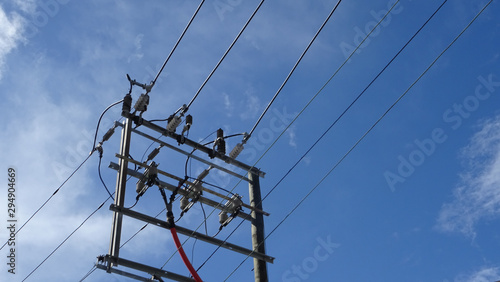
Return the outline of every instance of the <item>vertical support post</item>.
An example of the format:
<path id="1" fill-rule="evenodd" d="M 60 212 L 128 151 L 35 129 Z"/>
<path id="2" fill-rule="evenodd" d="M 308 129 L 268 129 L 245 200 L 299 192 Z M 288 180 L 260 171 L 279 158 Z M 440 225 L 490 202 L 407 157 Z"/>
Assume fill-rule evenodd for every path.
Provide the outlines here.
<path id="1" fill-rule="evenodd" d="M 125 194 L 127 177 L 128 162 L 126 159 L 120 158 L 119 163 L 120 167 L 117 176 L 117 181 L 115 193 L 115 199 L 114 204 L 118 207 L 124 207 Z M 122 223 L 122 219 L 123 215 L 120 213 L 115 211 L 113 214 L 113 218 L 111 236 L 109 254 L 112 257 L 119 257 L 119 252 L 121 235 Z M 130 146 L 131 133 L 132 129 L 132 121 L 130 118 L 126 118 L 122 131 L 121 137 L 120 150 L 120 155 L 125 156 L 129 156 Z M 110 267 L 117 264 L 115 263 L 108 265 L 108 273 Z"/>
<path id="2" fill-rule="evenodd" d="M 265 237 L 264 226 L 264 219 L 262 213 L 258 213 L 253 209 L 251 213 L 252 219 L 251 233 L 252 235 L 252 247 L 254 251 L 259 252 L 265 254 L 265 245 L 264 241 Z M 250 179 L 249 186 L 249 197 L 250 205 L 260 210 L 263 210 L 259 180 L 259 176 L 249 172 L 247 177 Z M 267 265 L 265 261 L 254 258 L 254 276 L 256 282 L 268 282 Z"/>

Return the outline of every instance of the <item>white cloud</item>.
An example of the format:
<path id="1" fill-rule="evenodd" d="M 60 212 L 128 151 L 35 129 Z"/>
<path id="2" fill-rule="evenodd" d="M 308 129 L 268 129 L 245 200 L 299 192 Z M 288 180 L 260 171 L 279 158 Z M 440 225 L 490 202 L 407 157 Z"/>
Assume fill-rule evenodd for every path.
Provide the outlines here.
<path id="1" fill-rule="evenodd" d="M 459 232 L 469 237 L 474 238 L 476 234 L 475 229 L 475 225 L 481 220 L 500 216 L 500 183 L 500 114 L 493 119 L 487 120 L 481 124 L 481 129 L 473 136 L 469 145 L 463 151 L 463 156 L 467 161 L 467 170 L 463 173 L 460 185 L 454 191 L 452 201 L 443 205 L 438 218 L 437 226 L 439 230 L 449 232 Z"/>
<path id="2" fill-rule="evenodd" d="M 251 88 L 250 88 L 246 91 L 245 91 L 243 99 L 240 101 L 240 105 L 241 105 L 243 109 L 241 113 L 240 114 L 240 118 L 243 120 L 253 119 L 258 116 L 259 113 L 261 109 L 261 103 L 259 97 L 255 94 L 253 89 Z"/>
<path id="3" fill-rule="evenodd" d="M 8 16 L 0 5 L 0 78 L 1 80 L 6 58 L 6 57 L 11 51 L 17 47 L 19 43 L 23 41 L 23 35 L 22 35 L 24 27 L 23 26 L 24 19 L 18 14 L 13 12 Z"/>
<path id="4" fill-rule="evenodd" d="M 455 282 L 486 282 L 499 281 L 500 279 L 500 268 L 498 267 L 491 267 L 489 268 L 485 267 L 478 271 L 467 276 L 462 275 L 455 279 Z"/>
<path id="5" fill-rule="evenodd" d="M 28 14 L 34 14 L 37 7 L 35 0 L 14 0 L 14 4 L 18 6 L 22 11 Z"/>

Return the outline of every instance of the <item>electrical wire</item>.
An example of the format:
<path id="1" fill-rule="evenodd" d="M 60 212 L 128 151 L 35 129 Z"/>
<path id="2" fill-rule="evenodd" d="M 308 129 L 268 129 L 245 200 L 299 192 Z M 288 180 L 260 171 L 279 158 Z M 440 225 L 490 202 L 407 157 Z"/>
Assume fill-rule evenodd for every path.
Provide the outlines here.
<path id="1" fill-rule="evenodd" d="M 183 110 L 183 114 L 187 112 L 189 108 L 193 103 L 196 99 L 204 87 L 218 68 L 227 55 L 233 47 L 253 18 L 260 8 L 264 2 L 266 0 L 262 0 L 252 14 L 245 24 L 236 37 L 230 45 L 214 68 L 205 80 L 197 91 L 193 98 L 191 100 L 187 105 L 187 107 Z"/>
<path id="2" fill-rule="evenodd" d="M 249 139 L 260 122 L 269 109 L 272 104 L 280 93 L 290 78 L 301 61 L 313 43 L 317 37 L 329 20 L 333 14 L 337 9 L 342 0 L 339 0 L 316 33 L 307 46 L 287 76 L 282 84 L 274 95 L 253 127 L 245 138 L 245 141 Z"/>
<path id="3" fill-rule="evenodd" d="M 114 106 L 119 104 L 123 102 L 124 101 L 123 99 L 121 100 L 116 102 L 108 106 L 101 114 L 98 121 L 95 134 L 94 139 L 92 150 L 90 154 L 92 154 L 96 149 L 96 142 L 99 128 L 102 118 L 106 112 Z"/>
<path id="4" fill-rule="evenodd" d="M 232 191 L 229 190 L 214 184 L 207 182 L 203 180 L 199 181 L 203 184 L 214 187 L 215 188 L 220 189 L 220 190 L 225 192 L 232 196 L 235 195 Z M 192 177 L 191 177 L 189 178 L 196 179 Z"/>
<path id="5" fill-rule="evenodd" d="M 124 246 L 143 230 L 151 223 L 147 223 L 142 227 L 135 233 L 126 241 L 120 246 L 120 249 Z M 158 218 L 166 209 L 167 208 L 163 208 L 155 217 L 156 218 Z"/>
<path id="6" fill-rule="evenodd" d="M 492 2 L 494 0 L 490 0 L 467 25 L 454 39 L 432 62 L 422 73 L 396 100 L 377 120 L 355 143 L 332 167 L 317 183 L 290 211 L 264 239 L 260 244 L 264 242 L 283 224 L 285 220 L 289 218 L 291 215 L 321 184 L 347 157 L 360 143 L 381 121 L 396 105 L 402 99 L 406 96 L 406 95 L 420 80 L 435 64 L 442 56 L 463 34 L 475 21 Z M 225 281 L 250 257 L 250 253 L 241 264 L 235 268 L 225 280 Z"/>
<path id="7" fill-rule="evenodd" d="M 274 190 L 292 171 L 306 156 L 323 138 L 339 121 L 352 107 L 361 97 L 368 89 L 393 62 L 428 23 L 435 16 L 448 0 L 445 0 L 434 12 L 425 22 L 393 57 L 359 94 L 350 104 L 334 121 L 327 129 L 310 147 L 285 174 L 269 192 L 265 196 L 262 200 L 263 202 Z"/>
<path id="8" fill-rule="evenodd" d="M 400 54 L 436 14 L 443 6 L 448 0 L 445 0 L 427 20 L 418 30 L 407 42 L 396 54 L 375 77 L 364 89 L 356 98 L 341 114 L 331 125 L 324 134 L 319 137 L 318 139 L 288 171 L 277 183 L 265 196 L 260 203 L 262 203 L 276 188 L 291 172 L 302 160 L 317 144 L 326 134 L 345 114 L 356 102 L 366 91 L 375 81 Z M 268 149 L 264 154 L 272 147 L 281 136 L 291 125 L 312 101 L 326 86 L 332 79 L 340 69 L 350 58 L 350 55 L 346 60 L 341 66 L 323 86 L 310 101 L 295 118 L 282 132 L 282 133 Z M 243 220 L 236 228 L 238 228 L 245 221 Z M 351 57 L 356 51 L 357 47 L 351 54 Z M 358 48 L 362 45 L 364 40 L 358 46 Z M 383 21 L 385 17 L 384 16 L 379 23 Z M 232 233 L 225 239 L 227 240 L 232 234 Z M 378 27 L 375 26 L 372 31 Z M 370 35 L 369 33 L 365 39 Z M 387 12 L 390 13 L 391 9 Z M 397 3 L 393 4 L 396 5 Z M 216 252 L 217 250 L 213 251 Z"/>
<path id="9" fill-rule="evenodd" d="M 85 159 L 70 175 L 52 194 L 34 213 L 30 216 L 26 222 L 24 222 L 22 226 L 17 230 L 16 229 L 15 235 L 17 235 L 32 219 L 53 197 L 57 194 L 60 190 L 71 178 L 83 165 L 90 158 L 91 154 L 89 154 Z M 8 241 L 7 241 L 0 247 L 0 251 L 1 250 L 7 245 Z"/>
<path id="10" fill-rule="evenodd" d="M 98 171 L 98 175 L 100 180 L 108 194 L 114 202 L 114 199 L 110 191 L 106 185 L 102 177 L 101 172 L 101 165 L 103 153 L 102 152 L 102 147 L 98 147 L 101 149 L 98 149 L 99 151 Z"/>
<path id="11" fill-rule="evenodd" d="M 208 235 L 207 220 L 205 219 L 207 219 L 204 207 L 203 208 L 203 204 L 200 200 L 199 202 L 204 216 L 205 230 L 205 232 L 208 237 Z"/>
<path id="12" fill-rule="evenodd" d="M 393 5 L 382 18 L 365 37 L 352 52 L 348 58 L 344 62 L 330 78 L 325 84 L 310 100 L 305 106 L 297 115 L 292 121 L 281 133 L 270 146 L 259 158 L 251 167 L 256 167 L 257 164 L 269 151 L 277 142 L 286 131 L 298 118 L 312 102 L 316 98 L 339 71 L 347 62 L 373 32 L 381 23 L 398 3 L 401 0 L 397 0 Z M 244 178 L 240 178 L 239 180 L 231 190 L 231 194 L 243 179 Z M 208 218 L 215 212 L 216 208 L 214 208 L 207 217 Z M 204 223 L 203 222 L 192 232 L 196 232 Z M 172 257 L 171 257 L 164 263 L 163 268 L 167 264 Z M 184 244 L 192 237 L 188 237 L 183 244 Z M 220 230 L 213 236 L 214 237 L 219 234 Z M 223 202 L 222 200 L 218 205 L 221 206 Z M 338 2 L 334 8 L 335 10 L 339 3 Z"/>
<path id="13" fill-rule="evenodd" d="M 206 0 L 202 0 L 198 7 L 185 28 L 167 57 L 162 66 L 153 80 L 151 88 L 152 88 L 161 74 L 167 63 L 176 49 L 182 39 L 198 13 L 205 1 Z"/>
<path id="14" fill-rule="evenodd" d="M 95 266 L 94 264 L 93 267 L 78 281 L 81 282 L 82 282 L 88 278 L 97 268 L 96 264 Z"/>
<path id="15" fill-rule="evenodd" d="M 101 203 L 99 207 L 92 212 L 80 225 L 63 240 L 47 257 L 30 272 L 22 281 L 24 281 L 29 278 L 32 274 L 52 256 L 66 241 L 84 225 L 96 212 L 104 206 L 104 204 L 112 197 L 108 197 L 105 201 Z"/>

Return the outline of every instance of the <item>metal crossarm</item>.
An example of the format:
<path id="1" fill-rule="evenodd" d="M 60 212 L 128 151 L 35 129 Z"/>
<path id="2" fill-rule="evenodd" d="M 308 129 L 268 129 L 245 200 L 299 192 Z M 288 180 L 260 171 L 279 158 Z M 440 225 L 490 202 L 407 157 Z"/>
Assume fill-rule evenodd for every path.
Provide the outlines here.
<path id="1" fill-rule="evenodd" d="M 193 231 L 189 229 L 176 225 L 175 227 L 178 233 L 198 239 L 215 245 L 219 245 L 222 247 L 248 256 L 271 263 L 274 261 L 274 257 L 269 256 L 261 253 L 250 250 L 228 242 L 223 241 L 201 233 Z M 120 208 L 114 205 L 110 205 L 110 210 L 154 225 L 167 229 L 171 229 L 171 225 L 167 222 L 138 212 L 123 208 Z"/>

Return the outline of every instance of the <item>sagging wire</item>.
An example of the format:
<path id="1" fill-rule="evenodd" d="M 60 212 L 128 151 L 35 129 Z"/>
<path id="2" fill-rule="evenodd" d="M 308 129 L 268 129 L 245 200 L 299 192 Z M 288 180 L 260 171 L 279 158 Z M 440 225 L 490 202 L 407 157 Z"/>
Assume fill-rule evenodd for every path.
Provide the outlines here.
<path id="1" fill-rule="evenodd" d="M 179 125 L 182 118 L 186 113 L 189 109 L 207 83 L 221 64 L 233 47 L 256 14 L 264 2 L 264 0 L 262 0 L 258 5 L 250 17 L 246 22 L 243 27 L 239 32 L 236 37 L 225 52 L 221 58 L 199 88 L 193 97 L 187 105 L 185 104 L 175 112 L 168 118 L 168 122 L 167 129 L 169 131 L 174 132 L 178 125 Z"/>
<path id="2" fill-rule="evenodd" d="M 99 143 L 100 145 L 96 146 L 97 135 L 102 118 L 106 112 L 114 106 L 123 102 L 125 100 L 121 100 L 116 102 L 108 106 L 101 114 L 98 121 L 94 138 L 93 146 L 89 154 L 82 162 L 63 182 L 39 208 L 23 223 L 20 228 L 16 230 L 15 234 L 17 235 L 33 218 L 40 210 L 44 208 L 47 203 L 56 195 L 73 176 L 88 160 L 97 149 L 98 146 L 100 147 L 102 144 L 110 138 L 114 131 L 110 129 L 103 137 L 103 140 Z M 0 251 L 7 245 L 8 241 L 7 241 L 0 247 Z"/>
<path id="3" fill-rule="evenodd" d="M 102 177 L 101 172 L 101 165 L 103 154 L 103 150 L 102 146 L 99 145 L 97 148 L 97 149 L 99 153 L 98 170 L 98 174 L 99 178 L 105 189 L 113 201 L 114 201 L 114 199 L 110 191 L 106 185 Z"/>
<path id="4" fill-rule="evenodd" d="M 396 100 L 379 118 L 357 141 L 339 160 L 320 180 L 294 207 L 266 237 L 264 241 L 272 234 L 273 234 L 280 225 L 303 203 L 317 188 L 340 164 L 357 146 L 381 121 L 396 105 L 420 80 L 435 64 L 442 56 L 465 32 L 476 20 L 492 2 L 492 0 L 490 0 L 467 25 L 453 40 L 431 63 L 422 73 Z M 250 256 L 247 256 L 243 262 L 225 279 L 227 280 L 244 262 Z M 438 10 L 442 7 L 447 0 L 445 0 Z"/>
<path id="5" fill-rule="evenodd" d="M 155 77 L 152 82 L 152 85 L 154 85 L 165 67 L 167 63 L 179 44 L 182 39 L 198 13 L 205 1 L 206 0 L 202 0 L 201 2 L 195 11 L 190 20 L 185 28 L 167 57 L 159 71 Z"/>
<path id="6" fill-rule="evenodd" d="M 264 197 L 261 202 L 263 202 L 288 175 L 316 145 L 326 134 L 345 114 L 354 104 L 366 91 L 375 81 L 401 53 L 409 44 L 438 12 L 444 5 L 448 1 L 445 0 L 426 21 L 414 34 L 383 68 L 372 80 L 363 90 L 356 98 L 341 114 L 330 126 L 314 143 L 305 153 L 288 171 L 268 193 Z M 354 49 L 353 53 L 357 51 Z"/>
<path id="7" fill-rule="evenodd" d="M 106 112 L 114 106 L 124 102 L 124 99 L 121 100 L 116 102 L 108 106 L 101 114 L 98 120 L 98 121 L 94 138 L 93 146 L 91 151 L 90 154 L 92 154 L 96 149 L 96 142 L 100 124 L 102 119 L 102 118 Z M 117 127 L 113 127 L 113 130 L 110 129 L 103 137 L 101 144 L 109 139 L 114 132 L 114 128 L 116 128 Z"/>
<path id="8" fill-rule="evenodd" d="M 78 281 L 81 282 L 82 282 L 88 278 L 97 268 L 96 264 L 95 266 L 94 264 L 91 269 Z"/>
<path id="9" fill-rule="evenodd" d="M 249 132 L 247 136 L 243 140 L 243 144 L 247 142 L 262 119 L 267 112 L 274 101 L 280 93 L 290 78 L 301 61 L 313 43 L 329 20 L 333 14 L 337 9 L 342 0 L 339 0 L 327 17 L 321 26 L 311 40 L 289 73 L 282 84 L 274 95 L 253 127 Z"/>
<path id="10" fill-rule="evenodd" d="M 63 240 L 48 256 L 31 271 L 22 281 L 24 281 L 28 278 L 54 254 L 69 238 L 73 235 L 100 209 L 104 206 L 104 204 L 112 197 L 108 197 L 107 199 L 100 204 L 98 208 L 93 211 L 80 225 Z"/>
<path id="11" fill-rule="evenodd" d="M 205 231 L 205 232 L 208 237 L 208 230 L 207 223 L 207 219 L 205 210 L 203 206 L 203 204 L 201 201 L 199 202 L 202 210 L 203 215 L 204 215 Z"/>

